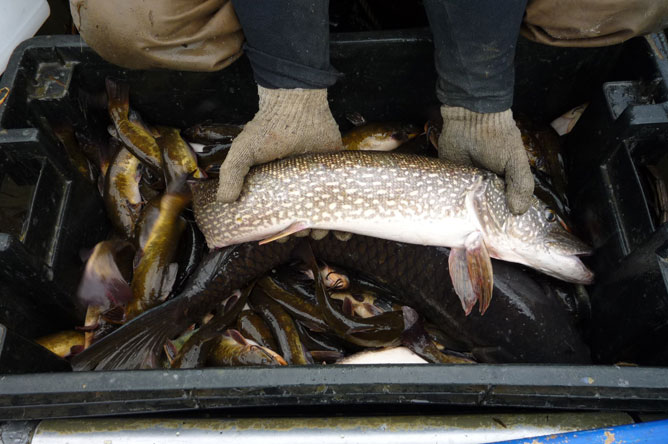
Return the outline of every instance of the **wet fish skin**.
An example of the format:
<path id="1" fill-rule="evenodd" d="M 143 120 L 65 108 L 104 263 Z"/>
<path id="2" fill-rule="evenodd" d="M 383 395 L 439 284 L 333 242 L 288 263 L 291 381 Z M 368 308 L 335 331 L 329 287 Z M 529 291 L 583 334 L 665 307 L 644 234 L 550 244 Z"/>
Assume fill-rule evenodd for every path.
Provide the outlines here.
<path id="1" fill-rule="evenodd" d="M 167 184 L 171 183 L 183 176 L 191 176 L 197 179 L 205 178 L 206 176 L 198 167 L 195 153 L 186 141 L 182 138 L 178 129 L 170 127 L 158 126 L 156 128 L 160 136 L 157 140 L 158 145 L 162 153 L 164 172 Z"/>
<path id="2" fill-rule="evenodd" d="M 278 350 L 278 347 L 268 327 L 261 317 L 251 310 L 243 310 L 239 315 L 236 326 L 238 331 L 244 336 L 253 340 L 263 346 L 273 350 Z"/>
<path id="3" fill-rule="evenodd" d="M 412 124 L 389 122 L 380 123 L 368 123 L 355 127 L 342 136 L 343 145 L 345 150 L 391 151 L 397 148 L 405 142 L 412 139 L 417 136 L 421 131 Z"/>
<path id="4" fill-rule="evenodd" d="M 130 121 L 129 93 L 129 85 L 107 78 L 106 81 L 106 86 L 108 98 L 108 108 L 109 114 L 119 137 L 130 151 L 146 165 L 150 168 L 157 172 L 161 172 L 163 167 L 161 151 L 153 135 L 140 123 Z"/>
<path id="5" fill-rule="evenodd" d="M 350 314 L 338 310 L 333 306 L 318 267 L 317 262 L 309 245 L 303 242 L 296 247 L 295 254 L 310 267 L 315 278 L 315 289 L 317 306 L 328 326 L 337 336 L 350 343 L 365 347 L 376 347 L 397 345 L 405 326 L 402 312 L 395 311 L 383 313 L 366 319 L 356 319 Z"/>
<path id="6" fill-rule="evenodd" d="M 282 286 L 280 282 L 271 277 L 264 277 L 258 281 L 257 286 L 263 290 L 265 294 L 274 300 L 293 317 L 309 327 L 311 330 L 320 331 L 325 331 L 329 330 L 328 324 L 324 320 L 319 308 L 314 304 L 307 300 L 300 297 L 288 288 Z"/>
<path id="7" fill-rule="evenodd" d="M 289 364 L 300 365 L 312 364 L 313 360 L 301 341 L 295 324 L 291 317 L 279 304 L 266 294 L 264 290 L 257 286 L 251 294 L 249 301 L 251 307 L 265 322 L 270 329 L 274 338 L 278 344 L 281 354 Z"/>
<path id="8" fill-rule="evenodd" d="M 84 333 L 72 330 L 67 330 L 40 337 L 34 341 L 40 345 L 55 354 L 63 358 L 65 358 L 82 349 L 84 344 Z"/>
<path id="9" fill-rule="evenodd" d="M 206 145 L 211 144 L 231 144 L 234 139 L 243 129 L 243 125 L 230 124 L 209 122 L 205 122 L 191 127 L 185 130 L 184 134 L 188 140 L 192 142 L 201 143 Z"/>
<path id="10" fill-rule="evenodd" d="M 280 160 L 253 168 L 246 178 L 240 197 L 230 204 L 216 201 L 217 182 L 207 181 L 193 186 L 195 218 L 211 249 L 238 243 L 275 238 L 303 229 L 332 229 L 408 243 L 456 248 L 465 248 L 472 234 L 480 235 L 491 257 L 524 264 L 562 280 L 578 283 L 592 283 L 593 275 L 576 256 L 590 253 L 591 249 L 565 230 L 549 208 L 536 198 L 525 215 L 514 215 L 509 211 L 505 198 L 505 183 L 494 174 L 471 167 L 456 166 L 437 159 L 408 155 L 362 152 L 312 154 Z"/>
<path id="11" fill-rule="evenodd" d="M 175 281 L 178 268 L 177 264 L 172 263 L 178 244 L 179 239 L 185 228 L 186 222 L 180 218 L 180 213 L 190 201 L 190 193 L 169 190 L 160 198 L 159 213 L 145 241 L 141 256 L 135 269 L 131 285 L 133 297 L 126 309 L 126 318 L 131 319 L 148 309 L 156 305 L 167 297 Z"/>
<path id="12" fill-rule="evenodd" d="M 205 170 L 207 174 L 218 175 L 219 173 L 220 166 L 226 158 L 232 144 L 216 144 L 214 145 L 208 145 L 200 152 L 196 153 L 198 164 Z"/>
<path id="13" fill-rule="evenodd" d="M 113 158 L 105 177 L 103 198 L 108 216 L 117 231 L 127 239 L 132 239 L 134 228 L 139 215 L 143 202 L 139 189 L 140 174 L 139 169 L 140 161 L 127 149 L 121 148 Z"/>
<path id="14" fill-rule="evenodd" d="M 523 271 L 520 265 L 492 260 L 495 271 L 493 303 L 484 316 L 476 313 L 466 316 L 461 309 L 448 275 L 449 249 L 440 247 L 426 247 L 389 241 L 363 236 L 355 236 L 347 242 L 341 242 L 328 235 L 324 242 L 311 242 L 315 255 L 320 259 L 336 265 L 349 267 L 371 277 L 394 292 L 403 303 L 415 309 L 449 336 L 461 342 L 479 362 L 590 363 L 589 351 L 575 328 L 573 319 L 557 298 L 545 297 L 544 283 L 540 283 Z"/>
<path id="15" fill-rule="evenodd" d="M 224 332 L 210 353 L 207 360 L 207 364 L 213 366 L 222 366 L 281 365 L 287 365 L 287 362 L 279 355 L 270 349 L 260 345 L 253 341 L 244 337 L 237 330 L 229 329 Z"/>

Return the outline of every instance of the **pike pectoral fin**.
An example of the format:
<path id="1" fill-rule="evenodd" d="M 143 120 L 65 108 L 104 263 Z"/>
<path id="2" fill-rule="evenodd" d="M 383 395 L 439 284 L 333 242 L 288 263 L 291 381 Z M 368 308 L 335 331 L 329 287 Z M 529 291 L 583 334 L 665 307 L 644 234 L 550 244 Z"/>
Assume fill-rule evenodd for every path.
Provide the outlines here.
<path id="1" fill-rule="evenodd" d="M 466 250 L 453 248 L 451 249 L 448 261 L 449 263 L 449 270 L 451 278 L 455 291 L 461 302 L 466 315 L 469 315 L 477 300 L 477 298 L 473 289 L 468 269 Z"/>
<path id="2" fill-rule="evenodd" d="M 477 232 L 469 235 L 465 242 L 466 250 L 466 257 L 468 266 L 468 270 L 471 281 L 471 285 L 479 303 L 480 315 L 484 314 L 488 307 L 491 301 L 493 289 L 493 271 L 490 256 L 481 233 Z"/>
<path id="3" fill-rule="evenodd" d="M 261 245 L 269 243 L 285 237 L 298 232 L 309 228 L 309 224 L 304 221 L 299 221 L 291 224 L 290 226 L 276 234 L 262 240 L 258 243 Z"/>
<path id="4" fill-rule="evenodd" d="M 461 300 L 464 311 L 468 316 L 477 300 L 479 303 L 479 309 L 481 314 L 485 313 L 491 301 L 493 289 L 493 271 L 490 256 L 480 232 L 470 233 L 465 242 L 466 249 L 452 249 L 449 258 L 449 268 L 455 291 Z"/>

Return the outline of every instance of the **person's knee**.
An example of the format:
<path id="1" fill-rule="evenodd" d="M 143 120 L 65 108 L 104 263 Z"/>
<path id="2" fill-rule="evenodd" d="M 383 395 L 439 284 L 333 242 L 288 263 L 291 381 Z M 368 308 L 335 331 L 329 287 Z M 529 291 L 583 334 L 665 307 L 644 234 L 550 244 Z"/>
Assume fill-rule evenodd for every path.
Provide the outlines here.
<path id="1" fill-rule="evenodd" d="M 107 61 L 130 69 L 142 69 L 161 68 L 198 71 L 214 71 L 224 68 L 240 56 L 244 36 L 231 4 L 228 0 L 151 0 L 140 2 L 133 0 L 110 1 L 104 0 L 70 0 L 70 7 L 73 19 L 84 41 Z"/>

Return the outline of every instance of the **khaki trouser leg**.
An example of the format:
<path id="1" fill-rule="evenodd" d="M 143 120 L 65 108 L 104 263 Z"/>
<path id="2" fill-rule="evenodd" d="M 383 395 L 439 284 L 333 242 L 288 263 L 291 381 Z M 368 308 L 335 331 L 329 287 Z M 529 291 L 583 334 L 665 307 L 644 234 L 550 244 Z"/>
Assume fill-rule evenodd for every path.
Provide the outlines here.
<path id="1" fill-rule="evenodd" d="M 668 27 L 668 0 L 529 0 L 520 34 L 533 41 L 555 46 L 572 47 L 593 47 L 617 44 L 636 36 L 648 34 Z"/>
<path id="2" fill-rule="evenodd" d="M 244 36 L 230 0 L 70 0 L 70 7 L 74 22 L 86 43 L 105 59 L 115 64 L 132 69 L 142 69 L 161 68 L 194 71 L 215 71 L 226 67 L 240 56 Z"/>

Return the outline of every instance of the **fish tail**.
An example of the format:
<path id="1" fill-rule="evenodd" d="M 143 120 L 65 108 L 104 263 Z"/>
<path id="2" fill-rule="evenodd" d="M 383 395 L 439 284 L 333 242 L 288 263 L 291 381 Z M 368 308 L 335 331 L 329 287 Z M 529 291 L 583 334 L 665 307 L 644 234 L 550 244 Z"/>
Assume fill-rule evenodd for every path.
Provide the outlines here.
<path id="1" fill-rule="evenodd" d="M 121 116 L 127 119 L 129 115 L 129 84 L 119 82 L 111 78 L 107 77 L 105 81 L 108 98 L 109 112 L 117 113 Z"/>
<path id="2" fill-rule="evenodd" d="M 187 298 L 176 298 L 146 312 L 127 323 L 74 357 L 72 361 L 72 368 L 78 371 L 103 370 L 125 370 L 155 368 L 159 365 L 159 357 L 167 340 L 173 338 L 186 329 L 191 323 L 184 314 L 187 307 Z"/>

